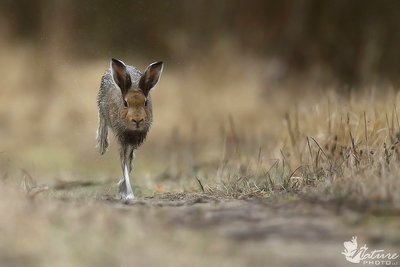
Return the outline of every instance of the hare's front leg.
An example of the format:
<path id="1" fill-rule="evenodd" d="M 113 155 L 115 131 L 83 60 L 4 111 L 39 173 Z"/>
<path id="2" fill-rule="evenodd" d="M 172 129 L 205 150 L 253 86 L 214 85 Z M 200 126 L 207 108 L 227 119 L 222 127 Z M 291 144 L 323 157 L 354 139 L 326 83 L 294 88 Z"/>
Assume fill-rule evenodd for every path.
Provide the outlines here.
<path id="1" fill-rule="evenodd" d="M 99 123 L 97 133 L 97 137 L 96 137 L 98 144 L 97 142 L 97 146 L 96 146 L 99 151 L 100 154 L 104 154 L 106 152 L 108 145 L 108 127 L 105 119 L 99 110 Z"/>
<path id="2" fill-rule="evenodd" d="M 131 146 L 123 146 L 122 145 L 120 154 L 121 158 L 121 165 L 123 173 L 123 177 L 122 179 L 119 183 L 119 194 L 121 199 L 125 201 L 128 200 L 135 199 L 134 194 L 131 186 L 130 179 L 130 174 L 132 170 L 132 160 L 134 156 L 133 151 L 133 147 Z"/>

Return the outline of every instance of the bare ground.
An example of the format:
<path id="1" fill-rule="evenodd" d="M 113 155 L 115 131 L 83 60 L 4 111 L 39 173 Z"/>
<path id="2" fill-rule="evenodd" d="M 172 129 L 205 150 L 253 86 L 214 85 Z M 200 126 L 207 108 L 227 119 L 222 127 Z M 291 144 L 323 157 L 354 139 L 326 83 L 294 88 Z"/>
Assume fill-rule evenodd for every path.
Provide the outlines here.
<path id="1" fill-rule="evenodd" d="M 170 193 L 156 194 L 151 197 L 140 197 L 128 203 L 122 203 L 109 194 L 105 193 L 96 194 L 95 199 L 86 198 L 89 194 L 84 189 L 78 193 L 71 191 L 83 189 L 78 187 L 73 190 L 69 189 L 50 192 L 44 196 L 34 200 L 34 205 L 50 201 L 57 208 L 45 216 L 72 219 L 71 224 L 78 219 L 82 231 L 78 237 L 82 238 L 81 249 L 87 249 L 87 240 L 107 229 L 107 237 L 88 251 L 89 260 L 79 261 L 79 265 L 117 266 L 122 265 L 170 266 L 218 266 L 352 266 L 341 253 L 344 249 L 343 242 L 350 240 L 352 236 L 358 236 L 360 246 L 365 243 L 372 249 L 385 249 L 397 253 L 400 246 L 400 214 L 396 212 L 387 212 L 383 215 L 367 207 L 350 207 L 341 203 L 325 202 L 308 199 L 304 196 L 288 193 L 277 193 L 261 198 L 239 199 L 227 199 L 199 193 Z M 120 243 L 122 249 L 117 245 L 104 254 L 98 252 L 108 249 L 109 244 Z M 66 222 L 63 233 L 76 234 Z M 92 229 L 88 226 L 82 226 L 82 219 L 94 224 Z M 60 209 L 70 210 L 64 215 L 57 214 Z M 92 218 L 94 212 L 99 220 Z M 71 261 L 70 255 L 64 260 Z M 56 227 L 51 223 L 49 227 Z M 75 241 L 68 245 L 75 245 Z"/>
<path id="2" fill-rule="evenodd" d="M 347 265 L 343 255 L 343 242 L 356 235 L 371 246 L 395 249 L 400 247 L 400 230 L 399 215 L 384 217 L 367 216 L 343 207 L 300 200 L 292 196 L 281 196 L 271 199 L 227 200 L 218 200 L 212 197 L 192 195 L 183 195 L 178 199 L 174 196 L 164 196 L 137 200 L 127 205 L 123 205 L 114 203 L 115 207 L 126 210 L 130 212 L 143 214 L 146 220 L 155 220 L 163 227 L 174 229 L 184 227 L 192 231 L 205 230 L 213 237 L 210 241 L 222 239 L 227 241 L 236 248 L 234 253 L 243 260 L 247 266 L 264 266 L 268 265 L 283 266 L 343 266 Z M 147 209 L 153 210 L 149 215 L 145 214 Z M 388 232 L 388 226 L 393 230 Z"/>

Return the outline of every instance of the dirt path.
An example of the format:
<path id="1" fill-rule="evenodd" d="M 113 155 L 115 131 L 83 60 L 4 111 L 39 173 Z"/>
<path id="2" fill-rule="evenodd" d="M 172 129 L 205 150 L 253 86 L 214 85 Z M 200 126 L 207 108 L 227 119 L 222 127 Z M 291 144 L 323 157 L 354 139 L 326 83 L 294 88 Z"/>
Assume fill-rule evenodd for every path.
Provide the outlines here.
<path id="1" fill-rule="evenodd" d="M 207 244 L 217 243 L 222 240 L 229 248 L 232 253 L 229 261 L 236 258 L 243 264 L 251 266 L 355 266 L 351 263 L 346 261 L 341 253 L 344 249 L 343 242 L 350 240 L 352 236 L 358 236 L 360 246 L 365 243 L 372 249 L 383 249 L 399 253 L 400 243 L 400 218 L 395 216 L 384 217 L 366 216 L 358 212 L 354 212 L 348 209 L 295 200 L 282 201 L 282 197 L 274 200 L 219 200 L 205 196 L 185 195 L 179 196 L 173 195 L 160 197 L 139 199 L 127 205 L 112 201 L 108 203 L 128 213 L 140 214 L 143 222 L 172 231 L 183 228 L 191 232 L 198 232 L 208 236 Z"/>
<path id="2" fill-rule="evenodd" d="M 373 216 L 361 211 L 355 212 L 349 209 L 328 204 L 306 201 L 298 196 L 286 194 L 276 194 L 266 198 L 244 200 L 224 199 L 205 194 L 160 194 L 153 197 L 143 197 L 126 204 L 107 196 L 107 192 L 115 192 L 107 186 L 93 186 L 61 187 L 28 196 L 23 192 L 7 187 L 0 188 L 0 237 L 0 266 L 36 266 L 45 267 L 94 266 L 98 267 L 121 266 L 161 266 L 165 267 L 188 266 L 216 266 L 220 267 L 263 266 L 357 266 L 345 260 L 341 253 L 344 249 L 343 242 L 350 240 L 352 236 L 357 236 L 359 248 L 365 243 L 371 249 L 384 249 L 388 252 L 400 252 L 400 215 Z"/>

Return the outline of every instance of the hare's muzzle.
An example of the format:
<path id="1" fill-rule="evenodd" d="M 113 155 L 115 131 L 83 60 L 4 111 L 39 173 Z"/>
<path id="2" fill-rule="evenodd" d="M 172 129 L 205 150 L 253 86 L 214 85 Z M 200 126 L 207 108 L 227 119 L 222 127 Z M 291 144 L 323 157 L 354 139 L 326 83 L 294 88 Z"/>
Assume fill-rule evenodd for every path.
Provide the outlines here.
<path id="1" fill-rule="evenodd" d="M 146 113 L 143 107 L 128 107 L 127 110 L 125 120 L 127 121 L 128 127 L 129 128 L 132 130 L 145 130 Z"/>
<path id="2" fill-rule="evenodd" d="M 143 124 L 144 123 L 144 119 L 138 119 L 140 120 L 132 119 L 131 118 L 131 122 L 137 126 L 135 127 L 139 129 L 142 123 Z"/>

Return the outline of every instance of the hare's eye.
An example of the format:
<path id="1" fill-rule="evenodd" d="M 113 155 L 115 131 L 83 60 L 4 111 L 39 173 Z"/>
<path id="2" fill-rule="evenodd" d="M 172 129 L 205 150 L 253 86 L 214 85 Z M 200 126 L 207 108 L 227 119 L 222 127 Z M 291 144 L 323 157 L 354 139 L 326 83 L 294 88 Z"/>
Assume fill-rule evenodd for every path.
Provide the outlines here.
<path id="1" fill-rule="evenodd" d="M 128 107 L 127 101 L 125 100 L 123 100 L 124 104 L 124 107 Z"/>

